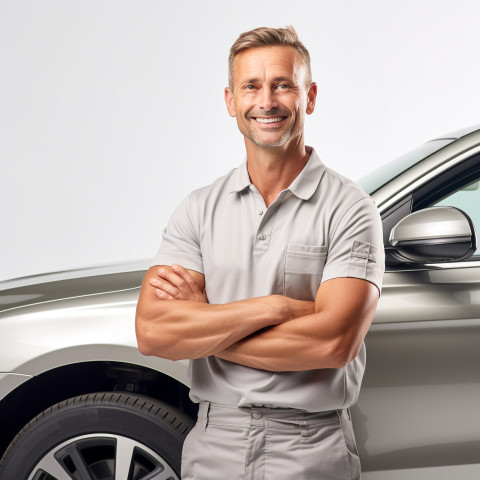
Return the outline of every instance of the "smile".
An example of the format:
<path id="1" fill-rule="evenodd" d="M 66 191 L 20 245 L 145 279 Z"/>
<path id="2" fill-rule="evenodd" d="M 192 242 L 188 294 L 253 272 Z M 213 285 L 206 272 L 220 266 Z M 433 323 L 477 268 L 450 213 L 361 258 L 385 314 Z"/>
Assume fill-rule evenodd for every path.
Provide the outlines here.
<path id="1" fill-rule="evenodd" d="M 254 117 L 255 120 L 260 123 L 266 124 L 271 123 L 275 123 L 283 121 L 286 117 L 274 117 L 266 118 L 258 117 Z"/>

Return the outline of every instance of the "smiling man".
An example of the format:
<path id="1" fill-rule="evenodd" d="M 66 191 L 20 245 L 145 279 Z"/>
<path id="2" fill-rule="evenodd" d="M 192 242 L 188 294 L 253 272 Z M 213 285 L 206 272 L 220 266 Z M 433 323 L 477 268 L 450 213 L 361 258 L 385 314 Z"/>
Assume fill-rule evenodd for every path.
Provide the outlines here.
<path id="1" fill-rule="evenodd" d="M 136 329 L 140 352 L 174 360 L 190 359 L 191 399 L 199 404 L 198 422 L 185 441 L 182 460 L 182 480 L 330 479 L 359 479 L 360 467 L 348 408 L 357 400 L 365 366 L 365 349 L 363 341 L 374 315 L 380 291 L 384 265 L 381 224 L 374 202 L 354 183 L 325 166 L 313 148 L 304 144 L 304 120 L 314 111 L 317 87 L 312 81 L 309 54 L 291 26 L 284 29 L 259 28 L 242 34 L 231 48 L 229 62 L 229 86 L 224 90 L 227 108 L 245 139 L 246 162 L 212 184 L 190 194 L 174 213 L 164 233 L 159 251 L 144 280 L 137 308 Z"/>
<path id="2" fill-rule="evenodd" d="M 236 55 L 229 86 L 225 92 L 227 107 L 230 115 L 235 116 L 241 133 L 257 146 L 270 148 L 283 146 L 297 136 L 299 141 L 303 135 L 304 116 L 313 112 L 316 94 L 316 84 L 311 82 L 311 76 L 302 57 L 296 49 L 279 46 L 272 46 L 268 48 L 258 48 L 254 51 L 242 50 Z M 265 83 L 269 83 L 269 88 L 263 88 Z M 238 85 L 234 90 L 233 84 Z"/>

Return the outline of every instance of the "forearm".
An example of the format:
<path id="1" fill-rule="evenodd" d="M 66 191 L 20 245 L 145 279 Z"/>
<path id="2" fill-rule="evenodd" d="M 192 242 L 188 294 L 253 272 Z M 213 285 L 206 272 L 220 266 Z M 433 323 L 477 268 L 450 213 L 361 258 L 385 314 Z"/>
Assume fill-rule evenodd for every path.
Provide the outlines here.
<path id="1" fill-rule="evenodd" d="M 357 356 L 374 315 L 378 299 L 378 290 L 370 283 L 359 279 L 339 278 L 324 283 L 317 293 L 315 313 L 306 315 L 250 336 L 232 345 L 216 356 L 246 366 L 273 371 L 299 371 L 326 368 L 342 368 Z"/>
<path id="2" fill-rule="evenodd" d="M 312 315 L 310 316 L 294 319 L 289 322 L 269 328 L 261 332 L 256 333 L 231 345 L 224 350 L 216 354 L 217 357 L 236 363 L 254 368 L 262 369 L 270 371 L 300 371 L 323 368 L 340 368 L 346 363 L 341 356 L 338 346 L 338 337 L 327 328 L 322 331 L 317 328 L 314 336 L 310 325 L 320 321 Z"/>
<path id="3" fill-rule="evenodd" d="M 313 312 L 314 302 L 295 300 L 279 295 L 264 296 L 220 305 L 209 305 L 203 292 L 205 284 L 203 274 L 193 271 L 189 271 L 179 265 L 151 267 L 144 278 L 136 311 L 136 331 L 139 350 L 146 355 L 153 355 L 174 360 L 199 358 L 213 355 L 258 331 Z"/>
<path id="4" fill-rule="evenodd" d="M 219 305 L 213 305 L 190 301 L 157 301 L 148 303 L 148 307 L 143 308 L 141 301 L 137 307 L 136 326 L 138 343 L 142 353 L 175 360 L 197 358 L 209 356 L 221 351 L 242 339 L 266 327 L 278 324 L 286 320 L 289 315 L 281 296 L 267 296 Z"/>

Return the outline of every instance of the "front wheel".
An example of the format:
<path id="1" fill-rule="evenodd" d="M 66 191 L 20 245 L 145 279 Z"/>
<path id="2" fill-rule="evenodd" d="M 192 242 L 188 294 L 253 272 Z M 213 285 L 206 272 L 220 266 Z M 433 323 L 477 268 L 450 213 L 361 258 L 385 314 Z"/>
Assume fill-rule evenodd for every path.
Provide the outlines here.
<path id="1" fill-rule="evenodd" d="M 73 398 L 60 403 L 48 409 L 31 421 L 17 436 L 10 445 L 0 463 L 0 479 L 5 480 L 180 480 L 181 449 L 186 435 L 194 423 L 191 419 L 167 405 L 144 396 L 115 393 L 98 393 Z"/>

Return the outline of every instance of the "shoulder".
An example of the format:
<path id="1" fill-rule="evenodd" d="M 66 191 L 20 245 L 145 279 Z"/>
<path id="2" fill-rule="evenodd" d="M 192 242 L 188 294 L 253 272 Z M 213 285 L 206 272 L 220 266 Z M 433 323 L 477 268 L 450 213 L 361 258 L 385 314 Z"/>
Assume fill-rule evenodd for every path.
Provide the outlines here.
<path id="1" fill-rule="evenodd" d="M 235 178 L 239 168 L 234 168 L 224 175 L 220 177 L 215 180 L 210 184 L 199 188 L 192 191 L 187 197 L 188 200 L 195 203 L 207 201 L 209 199 L 213 197 L 217 197 L 225 193 L 229 193 L 234 186 L 235 182 Z"/>
<path id="2" fill-rule="evenodd" d="M 319 193 L 318 202 L 322 207 L 322 212 L 329 218 L 330 239 L 334 238 L 341 231 L 347 231 L 344 229 L 368 229 L 377 231 L 381 226 L 380 216 L 376 205 L 371 197 L 356 183 L 347 177 L 326 166 L 318 189 Z"/>
<path id="3" fill-rule="evenodd" d="M 323 174 L 321 188 L 325 188 L 331 196 L 336 198 L 339 201 L 356 203 L 357 201 L 370 198 L 359 185 L 349 178 L 328 167 L 325 167 L 324 176 Z"/>
<path id="4" fill-rule="evenodd" d="M 196 189 L 190 192 L 178 206 L 174 212 L 174 216 L 187 218 L 192 223 L 202 222 L 211 217 L 213 212 L 221 201 L 228 197 L 234 187 L 238 168 L 234 168 L 226 174 L 216 179 L 211 184 Z"/>
<path id="5" fill-rule="evenodd" d="M 321 204 L 324 211 L 332 220 L 334 224 L 338 223 L 345 215 L 348 211 L 362 211 L 369 212 L 374 215 L 377 215 L 377 208 L 372 198 L 356 183 L 347 177 L 326 166 L 319 185 L 318 193 L 319 195 L 317 200 Z"/>

